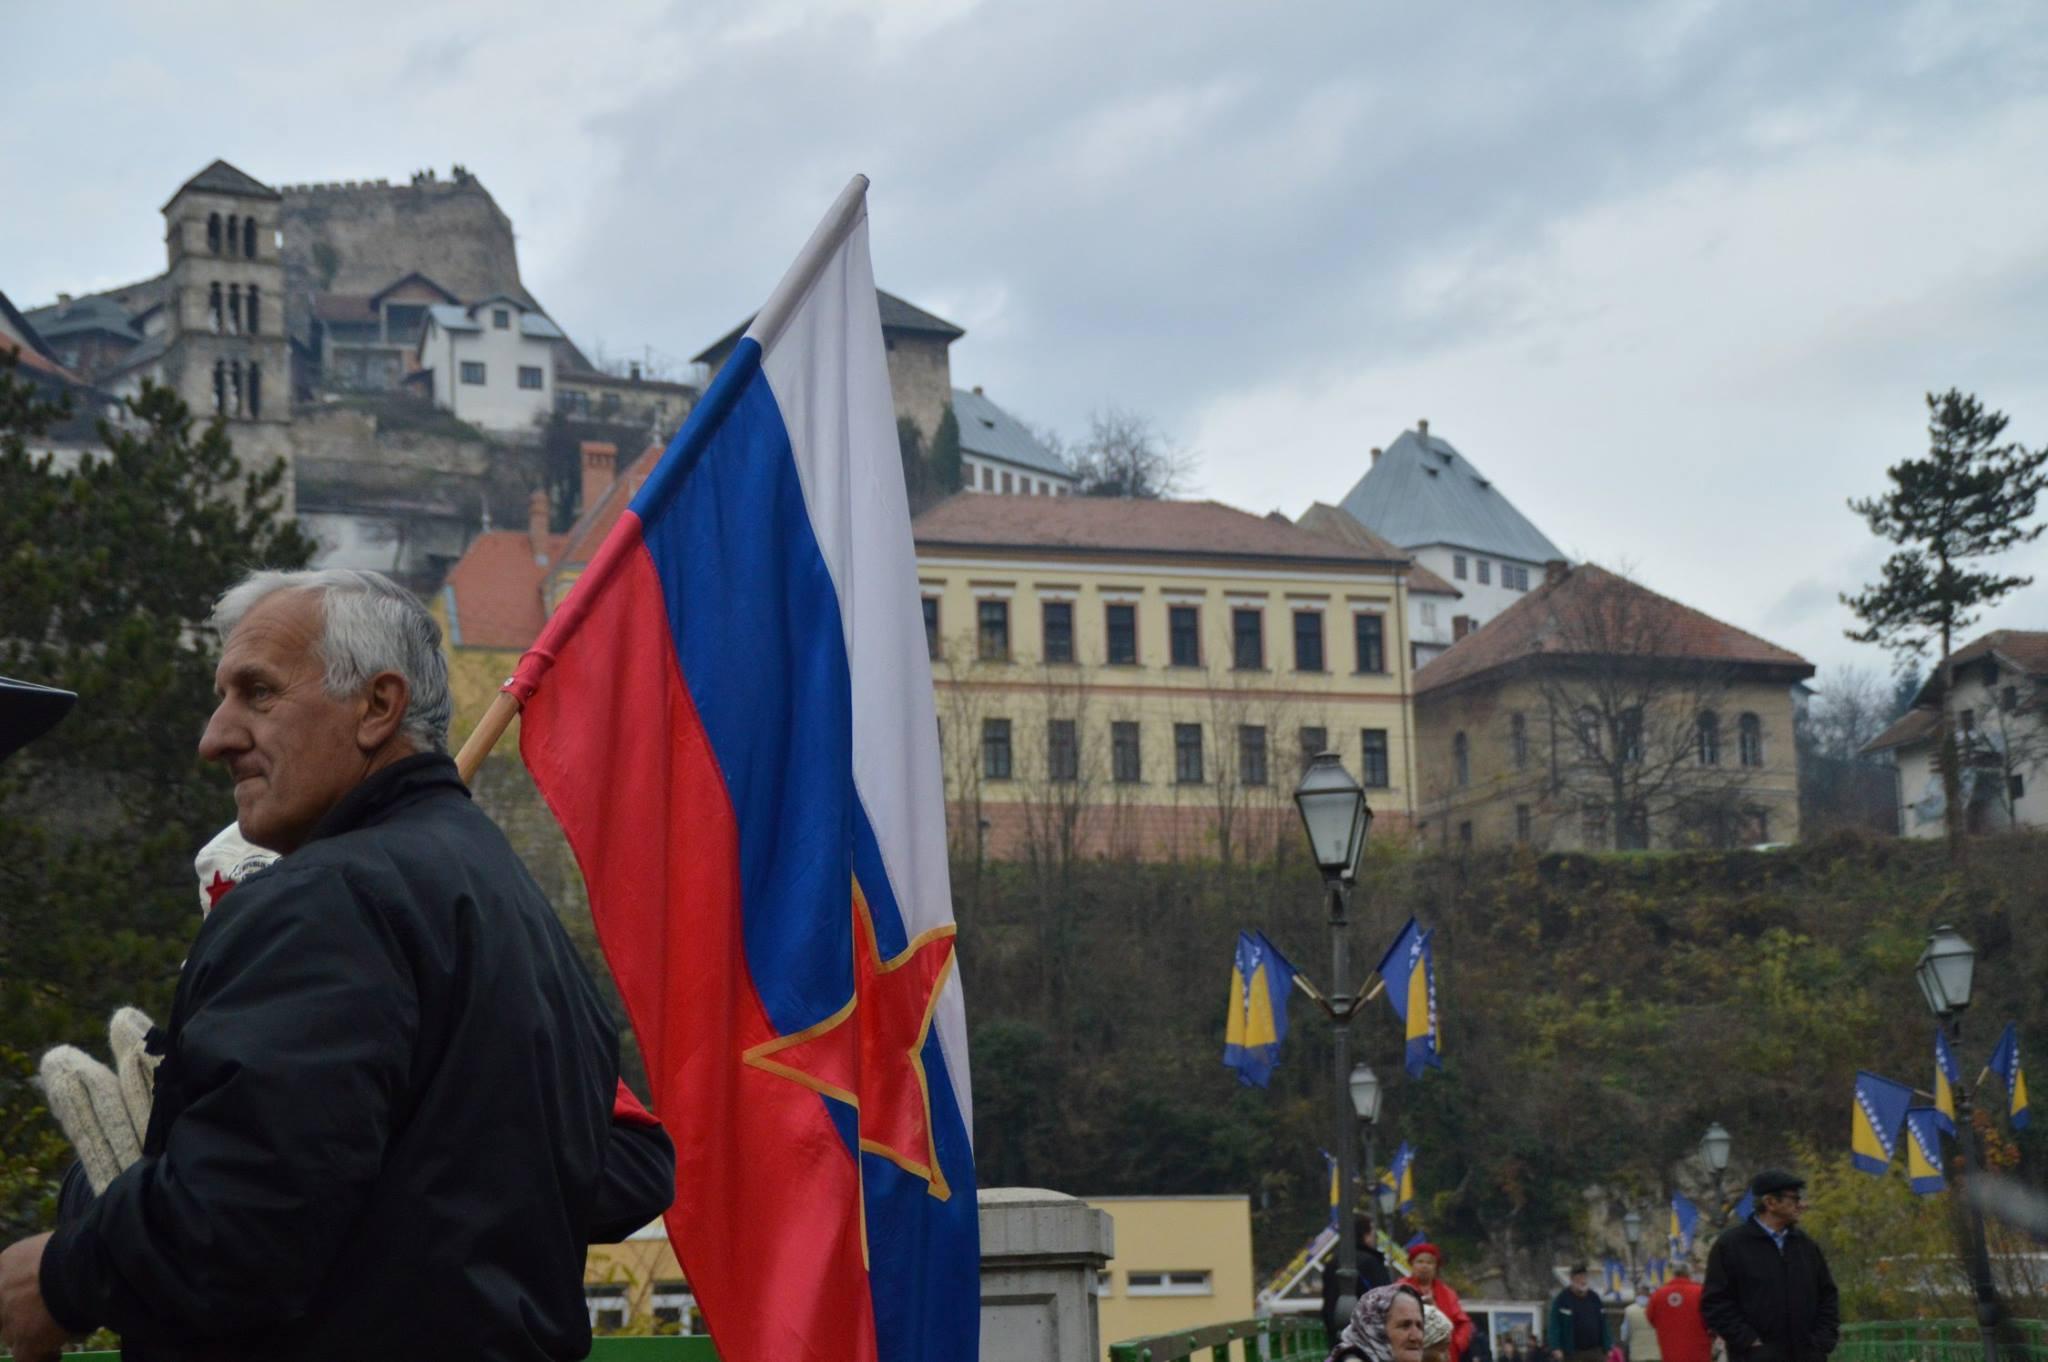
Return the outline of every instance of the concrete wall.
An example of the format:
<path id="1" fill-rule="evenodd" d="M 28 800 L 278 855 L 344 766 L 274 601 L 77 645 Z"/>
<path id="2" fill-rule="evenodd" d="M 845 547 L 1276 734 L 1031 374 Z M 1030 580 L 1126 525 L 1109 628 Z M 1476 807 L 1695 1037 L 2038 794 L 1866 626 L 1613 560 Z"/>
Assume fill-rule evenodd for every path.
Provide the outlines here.
<path id="1" fill-rule="evenodd" d="M 918 333 L 889 332 L 886 337 L 887 361 L 897 418 L 913 419 L 929 442 L 936 433 L 946 407 L 950 404 L 952 389 L 947 341 L 937 336 Z"/>
<path id="2" fill-rule="evenodd" d="M 1417 697 L 1418 765 L 1423 796 L 1416 814 L 1428 844 L 1454 848 L 1460 844 L 1460 825 L 1470 823 L 1475 848 L 1507 846 L 1521 841 L 1518 808 L 1530 810 L 1530 844 L 1539 850 L 1606 850 L 1614 846 L 1611 818 L 1607 843 L 1589 844 L 1582 804 L 1598 794 L 1588 770 L 1576 762 L 1577 745 L 1566 716 L 1552 714 L 1541 683 L 1532 677 L 1455 687 L 1450 693 L 1426 692 Z M 1762 810 L 1767 821 L 1763 839 L 1745 829 L 1739 840 L 1794 841 L 1798 836 L 1798 781 L 1790 686 L 1781 682 L 1735 682 L 1713 698 L 1721 729 L 1719 766 L 1680 771 L 1669 787 L 1717 796 L 1737 806 Z M 1763 765 L 1745 768 L 1740 764 L 1739 720 L 1743 712 L 1757 713 L 1763 728 Z M 1677 820 L 1652 814 L 1651 846 L 1661 848 L 1687 844 Z M 1461 788 L 1456 781 L 1455 744 L 1459 732 L 1467 738 L 1469 782 Z M 1525 765 L 1516 765 L 1512 720 L 1522 715 L 1528 756 Z M 1678 716 L 1661 723 L 1672 728 L 1690 716 L 1691 704 L 1682 704 Z M 1653 717 L 1646 724 L 1653 753 L 1661 722 Z"/>
<path id="3" fill-rule="evenodd" d="M 1175 1197 L 1089 1197 L 1088 1205 L 1108 1213 L 1113 1219 L 1115 1256 L 1104 1270 L 1108 1280 L 1097 1287 L 1103 1359 L 1111 1343 L 1249 1318 L 1256 1312 L 1249 1197 L 1238 1195 Z M 1134 1294 L 1131 1274 L 1207 1274 L 1208 1291 L 1189 1294 L 1148 1294 L 1143 1284 Z M 1169 1290 L 1191 1290 L 1175 1282 Z"/>
<path id="4" fill-rule="evenodd" d="M 1434 571 L 1462 593 L 1456 601 L 1442 600 L 1441 614 L 1447 638 L 1451 616 L 1465 615 L 1481 624 L 1493 618 L 1526 595 L 1526 591 L 1510 589 L 1502 583 L 1502 566 L 1512 563 L 1527 570 L 1530 591 L 1543 583 L 1543 565 L 1503 559 L 1495 555 L 1447 545 L 1424 545 L 1411 549 L 1418 562 Z M 1461 579 L 1456 571 L 1459 558 L 1464 558 L 1466 573 Z M 1478 581 L 1481 563 L 1486 565 L 1487 583 Z"/>

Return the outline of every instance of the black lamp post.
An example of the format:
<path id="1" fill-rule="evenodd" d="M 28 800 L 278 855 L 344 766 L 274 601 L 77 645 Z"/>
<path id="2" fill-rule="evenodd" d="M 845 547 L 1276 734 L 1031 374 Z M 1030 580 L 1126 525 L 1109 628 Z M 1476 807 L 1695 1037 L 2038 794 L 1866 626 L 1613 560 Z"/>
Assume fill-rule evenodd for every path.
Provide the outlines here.
<path id="1" fill-rule="evenodd" d="M 1974 948 L 1952 928 L 1944 924 L 1933 931 L 1916 965 L 1916 980 L 1933 1015 L 1947 1031 L 1952 1047 L 1961 1044 L 1961 1014 L 1970 1004 L 1974 975 Z M 2002 1309 L 1991 1274 L 1982 1210 L 1975 1199 L 1966 1196 L 1970 1268 L 1985 1362 L 1997 1362 L 1997 1330 Z M 1955 1121 L 1966 1174 L 1983 1171 L 1972 1122 L 1969 1086 L 1955 1084 Z"/>
<path id="2" fill-rule="evenodd" d="M 1362 1001 L 1350 991 L 1346 909 L 1346 888 L 1353 882 L 1372 816 L 1363 788 L 1344 768 L 1336 752 L 1322 752 L 1313 758 L 1293 794 L 1327 890 L 1332 956 L 1329 997 L 1316 999 L 1334 1022 L 1333 1045 L 1335 1144 L 1338 1159 L 1339 1212 L 1337 1320 L 1347 1320 L 1356 1306 L 1358 1278 L 1356 1237 L 1351 1226 L 1356 1182 L 1354 1121 L 1364 1114 L 1355 1108 L 1347 1026 Z M 1377 1080 L 1373 1080 L 1373 1101 L 1377 1104 Z"/>
<path id="3" fill-rule="evenodd" d="M 1629 1276 L 1630 1296 L 1634 1295 L 1639 1286 L 1636 1266 L 1637 1248 L 1641 1235 L 1643 1222 L 1642 1217 L 1635 1209 L 1631 1208 L 1622 1216 L 1622 1226 L 1629 1256 Z"/>
<path id="4" fill-rule="evenodd" d="M 1732 1137 L 1719 1122 L 1710 1123 L 1700 1142 L 1700 1155 L 1713 1174 L 1714 1204 L 1716 1209 L 1715 1224 L 1717 1229 L 1725 1223 L 1727 1212 L 1723 1181 L 1731 1157 Z"/>

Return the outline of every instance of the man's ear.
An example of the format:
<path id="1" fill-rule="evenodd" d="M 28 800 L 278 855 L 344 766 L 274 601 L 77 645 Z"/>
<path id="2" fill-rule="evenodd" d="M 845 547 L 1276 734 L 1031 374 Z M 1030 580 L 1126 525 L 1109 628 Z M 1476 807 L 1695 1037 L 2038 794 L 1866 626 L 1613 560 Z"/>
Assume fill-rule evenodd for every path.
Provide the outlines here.
<path id="1" fill-rule="evenodd" d="M 410 694 L 409 684 L 402 675 L 394 671 L 383 671 L 371 678 L 363 694 L 363 711 L 359 720 L 357 740 L 360 749 L 366 752 L 377 752 L 387 745 L 397 733 L 409 704 Z"/>

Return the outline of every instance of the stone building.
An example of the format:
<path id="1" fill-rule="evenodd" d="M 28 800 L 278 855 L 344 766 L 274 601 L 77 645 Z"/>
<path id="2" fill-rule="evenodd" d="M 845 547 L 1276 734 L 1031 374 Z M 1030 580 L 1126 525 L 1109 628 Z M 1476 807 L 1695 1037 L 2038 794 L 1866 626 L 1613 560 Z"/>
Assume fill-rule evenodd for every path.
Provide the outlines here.
<path id="1" fill-rule="evenodd" d="M 951 344 L 966 334 L 963 329 L 878 288 L 877 297 L 896 416 L 914 422 L 929 445 L 953 396 L 949 355 Z M 721 368 L 753 320 L 751 316 L 693 358 L 713 376 Z"/>
<path id="2" fill-rule="evenodd" d="M 1795 689 L 1815 669 L 1799 656 L 1600 568 L 1551 563 L 1530 593 L 1416 673 L 1415 700 L 1421 797 L 1416 812 L 1425 841 L 1452 849 L 1523 844 L 1542 850 L 1624 850 L 1790 842 L 1799 836 L 1798 761 L 1794 729 Z"/>
<path id="3" fill-rule="evenodd" d="M 1431 434 L 1426 419 L 1382 450 L 1372 449 L 1369 469 L 1341 502 L 1341 509 L 1379 536 L 1413 555 L 1416 561 L 1459 591 L 1455 612 L 1443 613 L 1441 597 L 1417 596 L 1412 601 L 1411 635 L 1416 641 L 1419 665 L 1427 664 L 1463 636 L 1519 601 L 1541 575 L 1543 564 L 1564 558 L 1555 545 L 1449 442 Z"/>

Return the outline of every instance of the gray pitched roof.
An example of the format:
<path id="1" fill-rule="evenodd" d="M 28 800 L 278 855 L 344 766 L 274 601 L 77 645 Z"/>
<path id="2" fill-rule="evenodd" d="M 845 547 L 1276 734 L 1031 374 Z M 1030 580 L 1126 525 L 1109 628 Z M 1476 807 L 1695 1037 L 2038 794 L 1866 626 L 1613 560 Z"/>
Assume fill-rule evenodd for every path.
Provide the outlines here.
<path id="1" fill-rule="evenodd" d="M 139 342 L 144 338 L 131 322 L 130 312 L 106 296 L 90 296 L 30 310 L 26 315 L 29 322 L 46 341 L 87 332 L 103 331 L 132 342 Z"/>
<path id="2" fill-rule="evenodd" d="M 178 194 L 193 190 L 211 193 L 281 201 L 280 193 L 223 160 L 217 159 L 180 187 Z"/>
<path id="3" fill-rule="evenodd" d="M 921 332 L 940 336 L 949 342 L 965 335 L 964 329 L 878 288 L 877 297 L 881 325 L 884 331 L 904 331 Z M 748 318 L 693 357 L 693 361 L 716 368 L 737 344 L 754 319 L 751 313 Z"/>
<path id="4" fill-rule="evenodd" d="M 958 425 L 961 451 L 1066 479 L 1074 478 L 1074 472 L 1034 437 L 1026 426 L 979 392 L 953 388 L 952 403 Z"/>
<path id="5" fill-rule="evenodd" d="M 1564 557 L 1562 553 L 1478 470 L 1445 440 L 1404 430 L 1343 499 L 1341 506 L 1369 530 L 1408 550 L 1438 543 L 1538 564 Z"/>
<path id="6" fill-rule="evenodd" d="M 508 303 L 519 312 L 519 330 L 524 337 L 542 339 L 567 339 L 559 327 L 537 309 L 528 308 L 516 298 L 506 294 L 500 294 L 470 305 L 438 304 L 428 305 L 428 313 L 444 330 L 455 332 L 479 332 L 483 327 L 477 316 L 486 306 L 500 302 Z"/>

